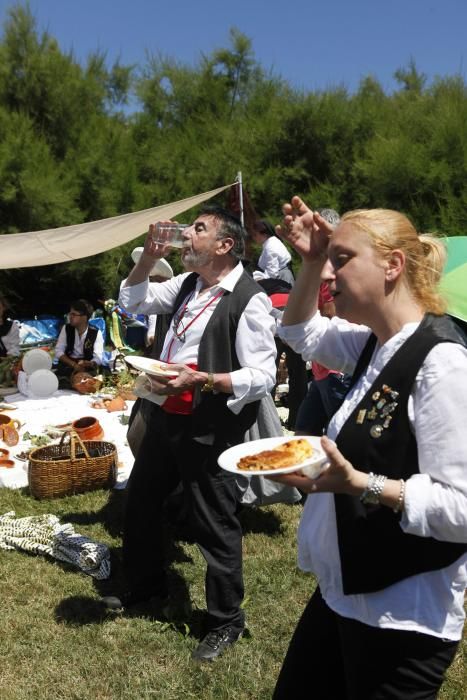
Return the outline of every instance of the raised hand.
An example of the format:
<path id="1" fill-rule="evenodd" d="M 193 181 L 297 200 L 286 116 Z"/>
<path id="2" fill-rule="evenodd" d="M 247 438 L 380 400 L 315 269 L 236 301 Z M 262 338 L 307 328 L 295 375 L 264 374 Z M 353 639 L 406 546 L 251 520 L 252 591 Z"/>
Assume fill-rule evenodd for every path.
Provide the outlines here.
<path id="1" fill-rule="evenodd" d="M 169 245 L 159 243 L 154 240 L 155 229 L 157 224 L 150 224 L 147 236 L 144 245 L 143 251 L 134 267 L 130 272 L 124 284 L 125 287 L 139 284 L 147 280 L 156 261 L 164 257 L 169 253 L 170 247 Z"/>
<path id="2" fill-rule="evenodd" d="M 333 229 L 317 212 L 313 212 L 303 201 L 300 197 L 294 196 L 290 203 L 284 204 L 283 209 L 284 216 L 282 225 L 276 228 L 278 235 L 288 242 L 299 254 L 304 259 L 315 260 L 325 257 L 330 235 Z"/>
<path id="3" fill-rule="evenodd" d="M 159 259 L 166 256 L 170 250 L 170 245 L 155 241 L 154 238 L 157 224 L 150 224 L 147 236 L 144 245 L 144 250 L 143 255 L 149 256 L 152 259 Z M 169 222 L 157 222 L 160 223 L 171 223 Z"/>

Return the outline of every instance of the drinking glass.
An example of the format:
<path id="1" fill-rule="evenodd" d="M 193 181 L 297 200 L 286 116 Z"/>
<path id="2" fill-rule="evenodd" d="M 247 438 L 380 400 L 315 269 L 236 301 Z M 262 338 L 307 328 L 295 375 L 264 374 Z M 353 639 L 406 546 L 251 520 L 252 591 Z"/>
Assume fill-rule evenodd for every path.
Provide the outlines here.
<path id="1" fill-rule="evenodd" d="M 154 232 L 152 236 L 153 241 L 159 244 L 168 245 L 177 248 L 182 248 L 183 244 L 183 232 L 188 228 L 188 224 L 166 223 L 162 223 L 160 222 L 156 224 Z"/>

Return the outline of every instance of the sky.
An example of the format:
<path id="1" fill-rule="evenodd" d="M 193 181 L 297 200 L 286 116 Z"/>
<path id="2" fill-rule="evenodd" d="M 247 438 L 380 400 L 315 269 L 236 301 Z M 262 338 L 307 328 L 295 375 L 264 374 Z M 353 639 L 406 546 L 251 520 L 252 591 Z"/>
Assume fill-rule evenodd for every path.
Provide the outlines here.
<path id="1" fill-rule="evenodd" d="M 459 75 L 465 78 L 467 67 L 467 0 L 311 0 L 157 0 L 28 0 L 40 31 L 47 31 L 57 39 L 63 51 L 73 50 L 75 57 L 83 64 L 88 55 L 97 49 L 105 52 L 110 66 L 118 58 L 122 64 L 144 65 L 148 52 L 173 58 L 184 64 L 196 65 L 202 54 L 209 54 L 215 49 L 229 47 L 229 29 L 235 27 L 251 39 L 255 57 L 264 69 L 286 80 L 292 87 L 312 91 L 344 86 L 351 92 L 356 90 L 362 78 L 371 75 L 377 78 L 385 91 L 390 92 L 397 88 L 393 75 L 398 68 L 406 67 L 412 58 L 419 71 L 427 75 L 429 84 L 436 76 Z M 3 26 L 9 8 L 15 3 L 11 0 L 0 0 L 0 22 Z"/>

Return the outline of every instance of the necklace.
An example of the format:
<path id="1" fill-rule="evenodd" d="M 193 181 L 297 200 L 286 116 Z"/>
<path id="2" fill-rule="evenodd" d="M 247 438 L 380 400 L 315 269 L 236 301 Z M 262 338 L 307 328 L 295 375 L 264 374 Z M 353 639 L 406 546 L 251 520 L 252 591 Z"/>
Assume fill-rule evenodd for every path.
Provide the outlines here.
<path id="1" fill-rule="evenodd" d="M 203 307 L 185 327 L 183 324 L 183 320 L 188 304 L 194 296 L 194 292 L 192 292 L 179 312 L 175 314 L 173 321 L 173 336 L 170 341 L 167 353 L 167 362 L 170 362 L 170 359 L 173 345 L 176 337 L 183 344 L 186 340 L 186 332 L 213 302 L 223 295 L 224 290 L 221 290 L 206 303 Z"/>

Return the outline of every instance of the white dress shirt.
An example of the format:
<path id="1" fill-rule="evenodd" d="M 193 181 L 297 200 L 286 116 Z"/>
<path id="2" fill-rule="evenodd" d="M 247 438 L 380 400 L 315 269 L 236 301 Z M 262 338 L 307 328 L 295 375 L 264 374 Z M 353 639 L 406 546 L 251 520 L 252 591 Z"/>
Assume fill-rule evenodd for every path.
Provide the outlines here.
<path id="1" fill-rule="evenodd" d="M 407 480 L 401 527 L 406 533 L 453 542 L 467 542 L 467 350 L 458 344 L 441 342 L 431 350 L 418 372 L 408 404 L 408 415 L 411 427 L 417 441 L 419 472 Z M 464 619 L 464 593 L 467 583 L 467 554 L 446 568 L 415 575 L 374 593 L 349 595 L 343 593 L 333 493 L 311 494 L 307 499 L 299 528 L 299 564 L 302 569 L 316 573 L 326 603 L 337 613 L 373 626 L 416 631 L 451 640 L 460 640 Z M 338 318 L 328 319 L 317 314 L 304 324 L 280 327 L 280 335 L 306 359 L 313 359 L 348 372 L 352 371 L 369 335 L 369 328 L 348 323 Z M 377 344 L 369 365 L 329 424 L 328 436 L 335 440 L 343 425 L 394 353 L 417 328 L 419 323 L 409 323 L 382 346 Z"/>
<path id="2" fill-rule="evenodd" d="M 258 261 L 258 266 L 262 271 L 255 271 L 253 274 L 255 280 L 269 278 L 278 279 L 279 272 L 287 267 L 291 260 L 291 256 L 286 247 L 277 236 L 269 236 L 262 245 L 262 251 Z"/>
<path id="3" fill-rule="evenodd" d="M 89 326 L 80 336 L 76 328 L 73 349 L 71 353 L 71 358 L 83 358 L 84 354 L 84 343 L 86 339 Z M 101 331 L 98 329 L 93 349 L 93 355 L 92 359 L 97 365 L 101 365 L 103 361 L 104 345 L 104 340 Z M 58 337 L 55 349 L 55 358 L 58 360 L 61 356 L 65 354 L 67 344 L 66 331 L 66 327 L 63 326 Z"/>
<path id="4" fill-rule="evenodd" d="M 233 413 L 238 414 L 245 404 L 262 399 L 274 387 L 276 375 L 275 356 L 276 352 L 274 339 L 275 323 L 270 314 L 271 303 L 266 294 L 258 291 L 249 301 L 240 318 L 237 331 L 235 345 L 236 352 L 241 368 L 230 373 L 232 383 L 233 393 L 227 400 L 227 405 Z M 232 291 L 243 273 L 243 265 L 239 264 L 215 286 L 200 296 L 201 280 L 198 279 L 194 292 L 186 298 L 188 302 L 182 321 L 185 328 L 202 310 L 202 313 L 190 327 L 183 342 L 174 335 L 173 322 L 166 336 L 160 360 L 184 364 L 196 364 L 198 359 L 198 349 L 205 328 L 220 300 L 220 296 L 207 306 L 208 302 L 223 290 Z M 146 314 L 171 313 L 175 302 L 183 282 L 190 273 L 184 273 L 162 283 L 151 283 L 147 281 L 131 286 L 125 287 L 125 279 L 122 283 L 118 303 L 129 312 Z"/>

